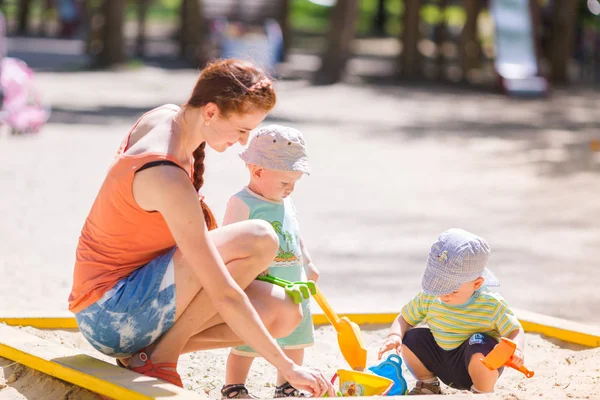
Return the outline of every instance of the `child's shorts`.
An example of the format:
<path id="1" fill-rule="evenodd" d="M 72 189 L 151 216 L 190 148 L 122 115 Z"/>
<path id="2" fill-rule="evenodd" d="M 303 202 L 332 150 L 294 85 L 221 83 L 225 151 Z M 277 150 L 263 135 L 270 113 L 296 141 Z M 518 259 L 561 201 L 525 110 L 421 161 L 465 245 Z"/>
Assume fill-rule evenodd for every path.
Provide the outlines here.
<path id="1" fill-rule="evenodd" d="M 275 339 L 281 348 L 289 350 L 306 348 L 312 346 L 314 342 L 314 331 L 310 309 L 310 302 L 306 300 L 301 303 L 303 315 L 302 320 L 296 329 L 289 335 L 283 338 Z M 260 355 L 254 351 L 254 349 L 247 345 L 232 348 L 232 353 L 238 355 L 250 357 L 256 357 Z"/>
<path id="2" fill-rule="evenodd" d="M 474 334 L 457 348 L 449 351 L 441 348 L 428 328 L 416 328 L 408 331 L 403 340 L 403 344 L 410 349 L 429 371 L 430 371 L 448 386 L 461 390 L 469 390 L 473 384 L 470 376 L 468 372 L 468 366 L 471 359 L 474 354 L 479 353 L 486 355 L 499 343 L 496 339 L 484 333 L 478 333 Z M 503 367 L 498 370 L 501 375 Z"/>
<path id="3" fill-rule="evenodd" d="M 301 304 L 303 315 L 302 320 L 296 329 L 287 337 L 275 339 L 281 348 L 290 350 L 307 348 L 313 345 L 314 341 L 314 330 L 309 300 L 304 300 Z M 269 274 L 289 281 L 306 281 L 306 276 L 303 267 L 300 265 L 296 267 L 281 267 L 271 266 L 269 270 Z M 246 345 L 233 348 L 231 353 L 244 356 L 255 357 L 259 355 L 249 346 Z"/>
<path id="4" fill-rule="evenodd" d="M 81 332 L 94 348 L 104 354 L 118 358 L 130 356 L 146 347 L 155 341 L 174 324 L 176 307 L 173 256 L 176 248 L 169 251 L 136 270 L 129 276 L 121 280 L 99 300 L 75 315 Z"/>

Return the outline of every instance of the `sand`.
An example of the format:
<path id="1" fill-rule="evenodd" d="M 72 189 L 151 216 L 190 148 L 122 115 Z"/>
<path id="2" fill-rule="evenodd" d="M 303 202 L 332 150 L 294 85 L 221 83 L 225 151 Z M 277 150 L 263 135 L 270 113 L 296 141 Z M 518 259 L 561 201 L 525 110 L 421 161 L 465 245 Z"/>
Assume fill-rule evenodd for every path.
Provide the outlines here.
<path id="1" fill-rule="evenodd" d="M 496 397 L 500 399 L 600 399 L 600 348 L 590 349 L 564 343 L 532 334 L 527 334 L 526 366 L 536 372 L 532 380 L 513 370 L 506 370 L 497 383 Z M 18 380 L 0 391 L 0 399 L 97 399 L 94 394 L 19 366 L 11 366 L 5 359 L 0 364 L 0 385 L 4 384 L 11 374 L 22 371 Z M 186 388 L 211 398 L 218 398 L 220 388 L 223 383 L 227 348 L 189 354 L 181 357 L 178 370 L 182 377 Z M 305 364 L 323 370 L 329 378 L 340 368 L 344 369 L 348 367 L 340 354 L 333 329 L 327 326 L 316 329 L 315 346 L 307 350 Z M 66 347 L 80 349 L 86 353 L 110 362 L 115 361 L 96 352 L 77 331 L 45 331 L 27 327 L 22 330 Z M 248 381 L 249 391 L 262 398 L 272 398 L 275 380 L 275 369 L 262 359 L 255 359 Z M 369 353 L 368 365 L 375 365 L 377 350 L 388 329 L 372 329 L 363 329 L 363 337 Z M 444 388 L 444 393 L 468 397 L 470 393 Z M 410 388 L 415 383 L 408 371 L 403 371 Z"/>

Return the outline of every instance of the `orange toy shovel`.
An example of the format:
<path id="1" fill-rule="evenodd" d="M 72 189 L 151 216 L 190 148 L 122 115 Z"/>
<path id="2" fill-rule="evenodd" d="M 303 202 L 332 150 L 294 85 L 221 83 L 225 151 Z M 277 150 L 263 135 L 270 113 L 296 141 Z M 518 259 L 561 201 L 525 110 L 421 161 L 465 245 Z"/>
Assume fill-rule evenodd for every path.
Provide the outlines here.
<path id="1" fill-rule="evenodd" d="M 534 377 L 534 371 L 529 370 L 525 366 L 517 367 L 513 364 L 511 360 L 516 348 L 516 343 L 510 339 L 502 337 L 500 342 L 494 348 L 485 358 L 481 359 L 482 363 L 490 370 L 496 370 L 503 366 L 511 367 L 523 373 L 528 378 Z"/>
<path id="2" fill-rule="evenodd" d="M 312 296 L 324 312 L 326 316 L 338 334 L 338 343 L 343 356 L 353 370 L 362 371 L 366 368 L 367 356 L 367 352 L 363 342 L 360 329 L 356 323 L 350 321 L 347 317 L 339 318 L 320 291 L 316 286 L 316 293 Z"/>

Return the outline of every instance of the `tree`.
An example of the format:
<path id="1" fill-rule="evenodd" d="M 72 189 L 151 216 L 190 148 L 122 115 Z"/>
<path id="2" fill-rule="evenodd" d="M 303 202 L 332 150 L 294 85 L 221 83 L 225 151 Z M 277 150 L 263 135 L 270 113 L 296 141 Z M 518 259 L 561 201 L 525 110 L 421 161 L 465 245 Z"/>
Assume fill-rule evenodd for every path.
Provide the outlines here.
<path id="1" fill-rule="evenodd" d="M 477 33 L 477 21 L 481 8 L 482 4 L 480 0 L 463 0 L 463 6 L 466 12 L 466 21 L 461 36 L 461 60 L 462 64 L 463 78 L 466 79 L 469 71 L 478 67 L 479 66 L 480 48 Z"/>
<path id="2" fill-rule="evenodd" d="M 28 34 L 28 26 L 29 18 L 31 7 L 31 0 L 19 0 L 18 7 L 18 17 L 17 34 Z"/>
<path id="3" fill-rule="evenodd" d="M 97 65 L 104 67 L 111 66 L 125 62 L 125 42 L 124 33 L 125 1 L 104 0 L 101 10 L 103 15 L 103 24 L 100 32 L 101 48 L 95 59 Z"/>
<path id="4" fill-rule="evenodd" d="M 385 36 L 385 27 L 387 20 L 387 12 L 385 6 L 387 0 L 378 0 L 377 3 L 378 3 L 376 15 L 375 16 L 373 30 L 376 35 L 381 36 Z"/>
<path id="5" fill-rule="evenodd" d="M 339 81 L 343 75 L 347 61 L 350 56 L 350 50 L 351 42 L 355 34 L 355 29 L 359 8 L 359 4 L 358 0 L 338 0 L 332 11 L 327 39 L 326 51 L 321 58 L 322 61 L 321 66 L 315 77 L 315 83 L 320 84 L 331 84 Z"/>
<path id="6" fill-rule="evenodd" d="M 444 70 L 445 64 L 444 59 L 443 46 L 447 38 L 447 25 L 446 14 L 447 0 L 439 0 L 438 6 L 439 6 L 441 17 L 434 29 L 434 41 L 436 45 L 436 55 L 435 64 L 437 68 L 438 78 L 440 80 L 444 78 Z"/>
<path id="7" fill-rule="evenodd" d="M 552 15 L 551 60 L 551 67 L 552 79 L 554 82 L 561 83 L 567 82 L 567 69 L 568 63 L 573 53 L 575 38 L 575 31 L 577 19 L 578 2 L 573 0 L 566 1 L 552 1 Z"/>
<path id="8" fill-rule="evenodd" d="M 279 13 L 278 11 L 277 21 L 280 25 L 282 31 L 283 39 L 283 54 L 281 54 L 281 61 L 285 60 L 291 44 L 291 31 L 289 21 L 290 0 L 280 0 Z"/>
<path id="9" fill-rule="evenodd" d="M 420 69 L 420 57 L 418 49 L 420 16 L 421 0 L 404 0 L 403 28 L 401 36 L 402 50 L 399 58 L 400 76 L 404 78 L 412 78 L 418 76 Z"/>
<path id="10" fill-rule="evenodd" d="M 148 10 L 149 5 L 151 0 L 137 0 L 137 25 L 136 50 L 136 55 L 143 58 L 146 41 L 146 18 Z"/>
<path id="11" fill-rule="evenodd" d="M 180 55 L 186 60 L 195 64 L 203 65 L 206 60 L 203 51 L 205 20 L 203 12 L 202 0 L 182 0 L 180 11 L 180 21 L 181 25 L 180 36 Z"/>

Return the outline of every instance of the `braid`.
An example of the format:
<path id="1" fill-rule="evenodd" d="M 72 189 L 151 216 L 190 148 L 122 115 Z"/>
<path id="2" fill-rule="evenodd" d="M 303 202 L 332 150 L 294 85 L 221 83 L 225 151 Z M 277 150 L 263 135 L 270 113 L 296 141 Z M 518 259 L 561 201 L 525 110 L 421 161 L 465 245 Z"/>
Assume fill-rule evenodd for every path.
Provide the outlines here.
<path id="1" fill-rule="evenodd" d="M 193 152 L 194 162 L 194 172 L 193 181 L 194 187 L 198 192 L 203 185 L 204 181 L 203 175 L 205 171 L 204 161 L 205 159 L 205 152 L 206 142 L 202 142 L 198 148 Z"/>
<path id="2" fill-rule="evenodd" d="M 253 93 L 257 93 L 259 90 L 270 89 L 272 90 L 272 82 L 268 77 L 267 79 L 266 77 L 259 80 L 251 86 L 248 89 L 248 93 L 252 94 Z"/>
<path id="3" fill-rule="evenodd" d="M 200 146 L 193 152 L 194 162 L 193 184 L 196 191 L 199 191 L 203 185 L 204 181 L 203 175 L 205 171 L 204 161 L 205 157 L 205 152 L 206 142 L 202 142 Z M 202 198 L 200 201 L 204 216 L 206 224 L 209 230 L 214 229 L 218 227 L 216 219 L 210 209 L 206 204 Z"/>

